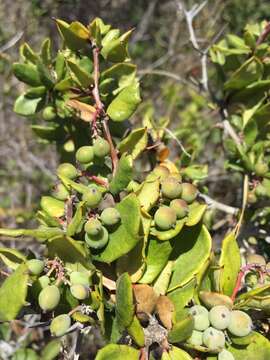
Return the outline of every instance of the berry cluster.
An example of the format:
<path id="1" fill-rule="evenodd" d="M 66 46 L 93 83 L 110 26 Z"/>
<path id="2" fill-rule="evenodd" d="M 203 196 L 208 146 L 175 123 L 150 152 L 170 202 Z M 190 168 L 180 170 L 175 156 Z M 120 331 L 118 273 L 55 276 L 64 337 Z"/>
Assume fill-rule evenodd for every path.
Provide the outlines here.
<path id="1" fill-rule="evenodd" d="M 188 341 L 191 345 L 198 346 L 204 345 L 212 352 L 218 352 L 218 360 L 233 360 L 234 356 L 227 350 L 225 348 L 226 339 L 225 334 L 227 334 L 226 329 L 228 333 L 238 337 L 243 337 L 249 335 L 252 330 L 252 321 L 248 314 L 239 310 L 231 310 L 227 307 L 223 305 L 218 305 L 211 308 L 209 312 L 206 307 L 199 305 L 195 305 L 189 309 L 190 314 L 194 317 L 194 329 L 192 334 Z"/>

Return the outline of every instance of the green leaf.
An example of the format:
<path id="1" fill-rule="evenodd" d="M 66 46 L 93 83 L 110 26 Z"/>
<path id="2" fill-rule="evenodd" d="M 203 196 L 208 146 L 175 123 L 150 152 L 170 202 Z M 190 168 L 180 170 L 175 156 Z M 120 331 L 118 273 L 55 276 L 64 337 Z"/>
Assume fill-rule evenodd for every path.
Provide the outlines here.
<path id="1" fill-rule="evenodd" d="M 174 343 L 182 342 L 183 341 L 190 337 L 194 327 L 194 320 L 192 316 L 188 315 L 187 317 L 179 321 L 175 324 L 174 325 L 171 331 L 169 332 L 168 337 L 169 342 Z"/>
<path id="2" fill-rule="evenodd" d="M 240 252 L 234 232 L 232 232 L 226 236 L 222 243 L 221 255 L 219 261 L 220 271 L 219 284 L 220 292 L 226 295 L 231 296 L 235 287 L 238 274 L 240 270 L 241 264 L 241 259 Z"/>
<path id="3" fill-rule="evenodd" d="M 207 205 L 205 204 L 201 204 L 197 202 L 195 202 L 190 205 L 189 206 L 189 210 L 188 217 L 185 224 L 187 226 L 193 226 L 200 222 L 207 208 Z"/>
<path id="4" fill-rule="evenodd" d="M 184 170 L 180 173 L 188 177 L 189 179 L 194 180 L 202 180 L 208 177 L 208 166 L 206 165 L 202 165 L 194 164 L 196 165 L 191 165 L 183 169 Z"/>
<path id="5" fill-rule="evenodd" d="M 35 98 L 40 98 L 44 96 L 45 96 L 47 90 L 46 90 L 45 86 L 40 86 L 38 87 L 33 87 L 28 89 L 25 93 L 25 97 L 32 99 Z"/>
<path id="6" fill-rule="evenodd" d="M 121 360 L 125 359 L 132 360 L 138 360 L 140 354 L 139 350 L 137 350 L 127 345 L 123 345 L 109 344 L 98 351 L 97 355 L 95 359 L 96 360 Z"/>
<path id="7" fill-rule="evenodd" d="M 41 97 L 37 98 L 33 98 L 33 99 L 26 97 L 26 94 L 21 94 L 16 100 L 14 104 L 14 109 L 13 107 L 14 112 L 20 115 L 26 116 L 30 116 L 36 114 L 34 113 L 38 112 L 42 104 L 42 100 L 43 100 Z"/>
<path id="8" fill-rule="evenodd" d="M 37 63 L 37 67 L 41 81 L 44 86 L 49 89 L 52 89 L 54 86 L 54 80 L 49 69 L 42 61 L 38 61 Z"/>
<path id="9" fill-rule="evenodd" d="M 114 99 L 107 108 L 107 112 L 110 118 L 114 121 L 120 122 L 125 120 L 129 118 L 134 113 L 138 106 L 141 101 L 140 94 L 139 83 L 135 81 L 132 85 L 128 86 L 121 91 Z"/>
<path id="10" fill-rule="evenodd" d="M 130 194 L 117 204 L 116 207 L 120 213 L 121 217 L 121 223 L 115 231 L 111 232 L 109 237 L 109 241 L 107 245 L 104 250 L 92 257 L 96 260 L 105 262 L 110 263 L 123 255 L 127 253 L 136 246 L 140 239 L 139 232 L 141 224 L 140 209 L 140 205 L 137 198 L 134 194 Z"/>
<path id="11" fill-rule="evenodd" d="M 117 90 L 117 93 L 134 82 L 137 68 L 136 65 L 128 63 L 120 63 L 114 65 L 108 69 L 101 73 L 101 77 L 100 88 L 101 93 L 108 93 L 112 92 L 114 95 Z"/>
<path id="12" fill-rule="evenodd" d="M 172 346 L 169 351 L 169 353 L 168 351 L 169 359 L 174 360 L 193 360 L 193 358 L 185 351 L 177 347 L 173 346 Z M 163 360 L 163 357 L 160 359 Z"/>
<path id="13" fill-rule="evenodd" d="M 110 192 L 115 195 L 119 193 L 120 191 L 124 190 L 132 179 L 133 177 L 133 165 L 132 156 L 125 153 L 124 153 L 119 160 L 115 175 L 110 183 L 110 187 L 109 188 Z"/>
<path id="14" fill-rule="evenodd" d="M 69 24 L 62 20 L 58 19 L 56 19 L 57 26 L 59 31 L 63 38 L 68 48 L 69 48 L 73 51 L 77 51 L 85 48 L 88 44 L 87 40 L 89 36 L 89 31 L 83 25 L 78 22 L 74 22 L 69 25 Z"/>
<path id="15" fill-rule="evenodd" d="M 176 322 L 179 318 L 182 312 L 185 307 L 193 298 L 196 285 L 196 280 L 194 277 L 193 279 L 183 286 L 172 291 L 167 295 L 172 302 L 174 303 L 176 314 L 175 313 L 176 318 Z"/>
<path id="16" fill-rule="evenodd" d="M 61 229 L 56 227 L 52 227 L 40 226 L 39 228 L 35 229 L 1 229 L 0 227 L 0 235 L 12 237 L 16 238 L 17 237 L 27 236 L 34 237 L 38 239 L 43 241 L 55 236 L 62 234 L 62 230 Z"/>
<path id="17" fill-rule="evenodd" d="M 83 220 L 85 210 L 84 206 L 84 202 L 80 202 L 77 207 L 75 214 L 72 219 L 67 228 L 67 235 L 71 237 L 77 233 L 81 229 L 81 225 Z"/>
<path id="18" fill-rule="evenodd" d="M 121 154 L 125 153 L 126 152 L 131 155 L 133 159 L 136 159 L 145 149 L 146 148 L 148 139 L 147 138 L 147 129 L 145 128 L 141 128 L 133 130 L 127 137 L 126 137 L 119 143 L 118 148 Z"/>
<path id="19" fill-rule="evenodd" d="M 168 261 L 166 265 L 162 271 L 159 275 L 155 282 L 153 287 L 156 294 L 161 295 L 165 295 L 167 291 L 170 280 L 170 278 L 172 273 L 173 263 L 172 261 Z"/>
<path id="20" fill-rule="evenodd" d="M 133 341 L 140 347 L 144 347 L 145 340 L 144 336 L 144 332 L 142 327 L 139 321 L 135 315 L 131 323 L 127 328 L 127 330 L 128 334 L 132 337 Z"/>
<path id="21" fill-rule="evenodd" d="M 23 263 L 5 280 L 0 288 L 0 321 L 10 321 L 16 318 L 18 314 L 25 304 L 26 300 L 27 293 L 28 273 L 27 266 Z"/>
<path id="22" fill-rule="evenodd" d="M 204 225 L 198 224 L 198 225 L 190 228 L 186 227 L 180 233 L 174 240 L 175 246 L 172 254 L 170 259 L 175 259 L 173 273 L 168 291 L 172 291 L 178 287 L 182 286 L 191 280 L 195 275 L 199 273 L 201 269 L 209 258 L 210 257 L 212 244 L 211 237 Z"/>
<path id="23" fill-rule="evenodd" d="M 71 60 L 68 60 L 68 65 L 75 79 L 79 84 L 80 86 L 84 88 L 88 88 L 92 83 L 93 85 L 93 77 L 89 74 L 81 67 L 75 62 Z"/>
<path id="24" fill-rule="evenodd" d="M 23 43 L 20 47 L 20 54 L 24 61 L 27 61 L 33 63 L 34 65 L 39 58 L 39 57 L 27 43 Z"/>
<path id="25" fill-rule="evenodd" d="M 228 90 L 241 89 L 254 82 L 260 80 L 263 74 L 263 66 L 261 62 L 258 58 L 254 57 L 249 58 L 244 64 L 233 73 L 230 79 L 226 82 L 224 86 L 225 90 Z"/>
<path id="26" fill-rule="evenodd" d="M 125 61 L 128 57 L 128 51 L 127 46 L 128 40 L 133 30 L 130 30 L 124 34 L 120 37 L 118 39 L 117 34 L 117 32 L 111 33 L 109 32 L 103 40 L 102 44 L 103 46 L 101 52 L 102 56 L 107 60 L 116 63 Z M 108 41 L 109 35 L 110 33 L 110 41 Z"/>
<path id="27" fill-rule="evenodd" d="M 131 280 L 128 273 L 123 273 L 118 279 L 116 285 L 116 313 L 117 321 L 123 328 L 130 326 L 133 320 L 134 315 L 135 311 L 135 306 L 133 302 L 133 293 Z"/>
<path id="28" fill-rule="evenodd" d="M 55 70 L 58 82 L 64 78 L 66 67 L 65 57 L 63 53 L 64 52 L 58 51 L 55 62 Z"/>
<path id="29" fill-rule="evenodd" d="M 41 58 L 43 62 L 46 66 L 50 65 L 52 61 L 51 46 L 51 42 L 50 38 L 46 38 L 43 42 L 41 46 Z"/>
<path id="30" fill-rule="evenodd" d="M 153 227 L 152 229 L 151 227 L 150 233 L 151 235 L 156 237 L 159 240 L 163 241 L 167 241 L 177 236 L 181 231 L 184 225 L 185 225 L 186 219 L 182 219 L 177 221 L 175 226 L 173 229 L 162 231 L 160 231 Z"/>
<path id="31" fill-rule="evenodd" d="M 37 134 L 39 138 L 51 141 L 57 140 L 61 140 L 62 139 L 64 135 L 64 131 L 62 127 L 56 124 L 54 124 L 49 126 L 35 125 L 31 125 L 31 129 Z"/>
<path id="32" fill-rule="evenodd" d="M 12 357 L 11 360 L 38 360 L 38 358 L 39 358 L 37 354 L 34 350 L 25 348 L 20 348 L 22 349 L 17 350 Z"/>
<path id="33" fill-rule="evenodd" d="M 256 335 L 248 345 L 248 346 L 244 347 L 240 346 L 234 346 L 233 344 L 227 349 L 234 355 L 235 359 L 236 360 L 266 360 L 270 358 L 270 344 L 269 340 L 265 338 L 265 337 L 258 333 L 255 333 Z"/>
<path id="34" fill-rule="evenodd" d="M 57 358 L 57 357 L 60 353 L 62 347 L 61 340 L 57 339 L 50 341 L 44 348 L 42 351 L 41 356 L 41 360 L 53 360 Z"/>
<path id="35" fill-rule="evenodd" d="M 38 70 L 36 66 L 32 64 L 27 64 L 13 63 L 12 68 L 14 74 L 17 78 L 19 80 L 29 85 L 34 86 L 38 86 L 42 85 Z"/>
<path id="36" fill-rule="evenodd" d="M 160 192 L 159 187 L 160 189 L 160 184 L 159 180 L 155 179 L 147 179 L 141 184 L 140 188 L 136 191 L 136 194 L 139 200 L 142 207 L 145 211 L 149 211 L 157 202 L 159 198 Z"/>
<path id="37" fill-rule="evenodd" d="M 16 249 L 6 248 L 0 248 L 0 258 L 4 263 L 6 266 L 14 270 L 15 269 L 23 262 L 26 260 L 26 257 L 17 250 Z"/>
<path id="38" fill-rule="evenodd" d="M 46 212 L 49 216 L 54 217 L 58 217 L 58 218 L 64 215 L 65 211 L 65 202 L 63 201 L 58 200 L 50 196 L 44 196 L 41 198 L 40 205 L 41 209 Z"/>

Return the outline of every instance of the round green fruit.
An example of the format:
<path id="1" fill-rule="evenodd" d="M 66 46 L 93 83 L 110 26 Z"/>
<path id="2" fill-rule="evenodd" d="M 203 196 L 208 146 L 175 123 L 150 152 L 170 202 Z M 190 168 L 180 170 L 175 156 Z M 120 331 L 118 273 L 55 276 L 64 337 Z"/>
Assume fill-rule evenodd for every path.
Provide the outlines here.
<path id="1" fill-rule="evenodd" d="M 92 236 L 86 233 L 85 236 L 85 240 L 87 244 L 90 248 L 96 249 L 100 249 L 104 247 L 108 242 L 109 238 L 109 235 L 107 229 L 104 227 L 103 226 L 101 232 L 97 235 L 96 236 Z"/>
<path id="2" fill-rule="evenodd" d="M 109 154 L 110 152 L 110 146 L 108 142 L 104 139 L 100 137 L 94 141 L 93 147 L 94 155 L 99 158 L 103 158 Z"/>
<path id="3" fill-rule="evenodd" d="M 38 300 L 40 308 L 45 311 L 50 311 L 56 308 L 60 301 L 60 292 L 57 286 L 53 285 L 49 285 L 42 289 L 42 290 L 39 295 Z"/>
<path id="4" fill-rule="evenodd" d="M 43 111 L 42 114 L 43 119 L 47 121 L 52 121 L 56 119 L 57 115 L 54 107 L 52 106 L 46 106 Z"/>
<path id="5" fill-rule="evenodd" d="M 102 194 L 99 190 L 99 189 L 94 186 L 90 186 L 88 191 L 85 192 L 82 197 L 82 200 L 85 201 L 87 206 L 91 208 L 94 208 L 98 206 L 102 198 Z"/>
<path id="6" fill-rule="evenodd" d="M 175 226 L 176 220 L 176 215 L 175 211 L 171 208 L 167 206 L 162 206 L 155 212 L 154 219 L 156 226 L 162 230 L 168 230 Z"/>
<path id="7" fill-rule="evenodd" d="M 89 163 L 93 161 L 94 155 L 93 147 L 91 146 L 81 146 L 77 151 L 75 156 L 77 161 L 83 164 L 85 164 Z"/>
<path id="8" fill-rule="evenodd" d="M 59 165 L 57 169 L 57 173 L 58 175 L 66 177 L 70 179 L 74 179 L 78 176 L 78 172 L 77 170 L 72 164 L 68 163 L 63 163 Z"/>
<path id="9" fill-rule="evenodd" d="M 161 185 L 161 191 L 163 196 L 169 199 L 173 199 L 177 198 L 181 195 L 182 189 L 182 185 L 176 178 L 172 177 L 169 177 L 163 181 Z"/>
<path id="10" fill-rule="evenodd" d="M 228 330 L 234 335 L 239 337 L 243 337 L 248 335 L 252 330 L 252 321 L 249 315 L 242 311 L 238 310 L 235 310 L 231 312 L 230 324 L 229 322 Z"/>
<path id="11" fill-rule="evenodd" d="M 46 275 L 44 275 L 40 277 L 37 280 L 37 281 L 40 285 L 40 286 L 42 289 L 49 285 L 50 283 L 50 278 Z"/>
<path id="12" fill-rule="evenodd" d="M 61 183 L 58 183 L 53 190 L 52 195 L 55 198 L 59 200 L 65 201 L 69 196 L 69 192 L 65 186 Z"/>
<path id="13" fill-rule="evenodd" d="M 255 189 L 255 195 L 259 197 L 266 197 L 267 195 L 267 188 L 261 183 L 257 185 Z"/>
<path id="14" fill-rule="evenodd" d="M 43 272 L 45 265 L 44 261 L 37 259 L 30 259 L 32 260 L 28 260 L 26 264 L 29 270 L 30 274 L 35 275 L 39 275 Z"/>
<path id="15" fill-rule="evenodd" d="M 70 281 L 71 285 L 75 285 L 78 284 L 86 286 L 88 286 L 90 285 L 89 276 L 88 274 L 84 272 L 74 271 L 70 274 Z"/>
<path id="16" fill-rule="evenodd" d="M 195 305 L 189 309 L 189 313 L 193 316 L 194 320 L 194 329 L 198 331 L 203 331 L 208 328 L 210 324 L 209 319 L 209 315 L 208 310 L 204 307 L 200 305 Z"/>
<path id="17" fill-rule="evenodd" d="M 258 283 L 259 277 L 257 273 L 253 271 L 252 271 L 248 273 L 247 273 L 245 277 L 245 284 L 252 288 L 256 286 Z"/>
<path id="18" fill-rule="evenodd" d="M 102 222 L 105 226 L 112 226 L 117 224 L 121 220 L 121 216 L 119 212 L 116 208 L 110 207 L 103 210 L 100 216 L 100 218 Z"/>
<path id="19" fill-rule="evenodd" d="M 67 314 L 61 314 L 53 319 L 50 325 L 50 331 L 53 336 L 57 336 L 58 337 L 63 336 L 67 332 L 71 325 L 71 317 Z"/>
<path id="20" fill-rule="evenodd" d="M 160 180 L 164 180 L 169 177 L 170 173 L 170 172 L 167 167 L 160 165 L 159 165 L 154 168 L 153 172 L 156 176 L 160 178 Z"/>
<path id="21" fill-rule="evenodd" d="M 188 183 L 182 183 L 182 191 L 181 198 L 189 204 L 193 202 L 196 199 L 198 192 L 197 188 L 192 184 Z"/>
<path id="22" fill-rule="evenodd" d="M 85 224 L 84 229 L 87 234 L 95 236 L 99 234 L 100 233 L 102 229 L 102 225 L 100 221 L 98 219 L 94 218 L 90 218 Z"/>
<path id="23" fill-rule="evenodd" d="M 222 305 L 217 305 L 219 306 L 214 306 L 209 312 L 209 318 L 211 325 L 215 328 L 219 330 L 223 330 L 227 328 L 230 322 L 231 312 L 226 306 Z"/>
<path id="24" fill-rule="evenodd" d="M 218 355 L 218 360 L 235 360 L 235 358 L 233 354 L 229 351 L 225 349 L 223 349 Z"/>
<path id="25" fill-rule="evenodd" d="M 254 168 L 256 175 L 260 176 L 264 176 L 269 170 L 269 169 L 267 164 L 263 162 L 260 162 L 256 164 Z"/>
<path id="26" fill-rule="evenodd" d="M 223 332 L 212 327 L 210 327 L 206 329 L 203 334 L 203 344 L 210 350 L 216 350 L 224 348 L 225 344 L 225 336 Z"/>
<path id="27" fill-rule="evenodd" d="M 190 338 L 187 339 L 187 343 L 188 343 L 194 346 L 201 346 L 203 343 L 203 333 L 201 331 L 193 330 L 191 335 Z"/>
<path id="28" fill-rule="evenodd" d="M 79 300 L 85 300 L 89 295 L 89 291 L 87 287 L 81 284 L 75 284 L 71 286 L 70 289 L 72 296 Z"/>
<path id="29" fill-rule="evenodd" d="M 170 202 L 170 206 L 176 213 L 177 219 L 181 219 L 185 217 L 188 213 L 188 206 L 186 202 L 184 200 L 180 199 L 175 199 Z"/>

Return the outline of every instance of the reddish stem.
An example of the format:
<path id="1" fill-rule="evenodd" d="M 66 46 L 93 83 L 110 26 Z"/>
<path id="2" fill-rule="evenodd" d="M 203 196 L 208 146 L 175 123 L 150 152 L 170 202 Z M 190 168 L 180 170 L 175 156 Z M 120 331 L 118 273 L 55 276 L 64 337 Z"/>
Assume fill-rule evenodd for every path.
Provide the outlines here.
<path id="1" fill-rule="evenodd" d="M 270 33 L 270 22 L 268 22 L 264 29 L 257 40 L 256 45 L 257 46 L 258 46 L 263 42 L 264 42 L 267 37 Z"/>
<path id="2" fill-rule="evenodd" d="M 92 175 L 86 171 L 82 171 L 81 174 L 81 176 L 84 176 L 98 184 L 102 186 L 107 187 L 108 185 L 108 183 L 106 179 L 99 178 L 98 176 Z"/>

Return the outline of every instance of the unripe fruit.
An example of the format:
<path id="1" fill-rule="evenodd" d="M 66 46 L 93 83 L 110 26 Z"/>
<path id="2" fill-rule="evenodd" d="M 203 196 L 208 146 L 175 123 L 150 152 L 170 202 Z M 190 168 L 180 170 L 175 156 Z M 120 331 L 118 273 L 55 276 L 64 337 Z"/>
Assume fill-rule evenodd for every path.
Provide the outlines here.
<path id="1" fill-rule="evenodd" d="M 255 192 L 256 196 L 261 197 L 266 197 L 267 195 L 267 189 L 264 185 L 263 187 L 263 184 L 258 184 L 255 189 Z"/>
<path id="2" fill-rule="evenodd" d="M 73 179 L 77 177 L 78 175 L 77 169 L 71 164 L 69 163 L 63 163 L 59 165 L 57 169 L 57 174 L 61 176 L 64 176 L 70 179 Z"/>
<path id="3" fill-rule="evenodd" d="M 92 235 L 94 236 L 99 234 L 100 233 L 102 229 L 102 225 L 100 221 L 98 219 L 94 218 L 90 218 L 85 224 L 84 229 L 87 234 Z"/>
<path id="4" fill-rule="evenodd" d="M 266 261 L 265 261 L 264 257 L 258 254 L 249 254 L 247 257 L 247 263 L 249 264 L 253 264 L 265 266 L 266 265 Z"/>
<path id="5" fill-rule="evenodd" d="M 247 195 L 247 201 L 249 204 L 253 204 L 257 202 L 257 197 L 255 193 L 255 191 L 249 191 Z"/>
<path id="6" fill-rule="evenodd" d="M 103 210 L 100 216 L 102 223 L 106 226 L 111 226 L 115 225 L 120 221 L 121 217 L 119 211 L 115 208 L 110 207 Z"/>
<path id="7" fill-rule="evenodd" d="M 252 321 L 249 315 L 244 312 L 239 310 L 234 310 L 236 311 L 232 311 L 231 316 L 230 322 L 228 328 L 229 331 L 234 335 L 239 337 L 243 337 L 248 335 L 251 332 L 252 328 Z"/>
<path id="8" fill-rule="evenodd" d="M 110 146 L 108 142 L 104 139 L 100 137 L 94 141 L 93 147 L 94 155 L 99 158 L 103 158 L 110 153 Z"/>
<path id="9" fill-rule="evenodd" d="M 227 328 L 229 324 L 230 320 L 231 311 L 225 306 L 223 305 L 219 305 L 212 308 L 209 313 L 209 319 L 212 326 L 219 330 L 223 330 Z"/>
<path id="10" fill-rule="evenodd" d="M 169 178 L 170 172 L 167 167 L 160 165 L 159 165 L 154 168 L 153 173 L 162 180 L 166 179 L 168 176 Z"/>
<path id="11" fill-rule="evenodd" d="M 44 275 L 40 277 L 37 280 L 37 281 L 42 289 L 49 285 L 50 283 L 50 278 L 46 275 Z"/>
<path id="12" fill-rule="evenodd" d="M 246 274 L 245 279 L 245 284 L 253 288 L 254 287 L 258 284 L 259 277 L 257 273 L 255 272 L 248 272 L 250 273 Z"/>
<path id="13" fill-rule="evenodd" d="M 192 184 L 188 183 L 182 183 L 182 191 L 181 198 L 184 200 L 189 204 L 193 202 L 196 199 L 198 192 L 197 188 Z"/>
<path id="14" fill-rule="evenodd" d="M 225 336 L 223 332 L 212 327 L 210 327 L 206 329 L 203 334 L 203 342 L 206 347 L 210 350 L 214 350 L 224 348 L 225 344 Z"/>
<path id="15" fill-rule="evenodd" d="M 59 305 L 60 297 L 60 292 L 57 286 L 53 285 L 49 285 L 42 289 L 42 290 L 39 295 L 38 300 L 40 308 L 45 311 L 50 311 L 57 307 L 58 303 Z"/>
<path id="16" fill-rule="evenodd" d="M 34 298 L 38 298 L 39 293 L 41 292 L 43 288 L 47 287 L 50 283 L 50 278 L 48 276 L 44 275 L 40 277 L 35 281 L 34 281 L 31 288 L 31 292 L 34 297 Z"/>
<path id="17" fill-rule="evenodd" d="M 70 275 L 70 279 L 71 285 L 80 284 L 80 285 L 89 286 L 90 282 L 89 279 L 89 275 L 86 273 L 77 271 L 73 271 Z"/>
<path id="18" fill-rule="evenodd" d="M 71 319 L 69 315 L 67 314 L 61 314 L 53 319 L 50 325 L 50 331 L 53 336 L 58 336 L 56 337 L 62 336 L 67 332 L 71 325 Z"/>
<path id="19" fill-rule="evenodd" d="M 195 346 L 201 346 L 203 343 L 203 333 L 201 331 L 193 330 L 190 338 L 187 339 L 187 343 L 188 343 Z"/>
<path id="20" fill-rule="evenodd" d="M 29 270 L 30 274 L 35 275 L 39 275 L 43 272 L 45 264 L 44 265 L 44 261 L 37 259 L 30 259 L 32 260 L 28 260 L 26 264 Z"/>
<path id="21" fill-rule="evenodd" d="M 91 162 L 92 160 L 93 162 L 94 154 L 93 147 L 91 146 L 81 146 L 77 151 L 75 157 L 76 155 L 76 160 L 83 164 L 86 164 Z"/>
<path id="22" fill-rule="evenodd" d="M 188 206 L 186 202 L 184 200 L 180 199 L 175 199 L 170 202 L 170 206 L 176 213 L 177 219 L 181 219 L 185 217 L 187 215 L 188 211 Z"/>
<path id="23" fill-rule="evenodd" d="M 161 185 L 161 191 L 163 196 L 169 199 L 173 199 L 178 198 L 181 194 L 182 190 L 182 186 L 180 182 L 175 178 L 171 177 L 169 177 L 163 181 Z"/>
<path id="24" fill-rule="evenodd" d="M 82 197 L 82 200 L 85 201 L 87 206 L 91 208 L 93 208 L 97 207 L 100 202 L 102 198 L 102 193 L 94 186 L 90 186 L 88 191 L 85 192 Z"/>
<path id="25" fill-rule="evenodd" d="M 75 284 L 71 286 L 70 289 L 72 296 L 79 300 L 85 300 L 89 295 L 89 291 L 87 287 L 83 285 L 79 284 Z"/>
<path id="26" fill-rule="evenodd" d="M 66 200 L 69 196 L 69 192 L 65 186 L 61 183 L 58 183 L 53 190 L 52 195 L 55 198 L 62 201 Z"/>
<path id="27" fill-rule="evenodd" d="M 218 360 L 235 360 L 235 358 L 233 354 L 229 351 L 225 349 L 223 349 L 218 355 Z"/>
<path id="28" fill-rule="evenodd" d="M 167 206 L 161 206 L 156 212 L 154 216 L 154 219 L 156 226 L 162 230 L 168 230 L 172 228 L 175 225 L 176 221 L 176 214 L 174 210 Z"/>
<path id="29" fill-rule="evenodd" d="M 193 316 L 194 320 L 194 329 L 198 331 L 202 331 L 208 328 L 210 324 L 208 310 L 204 307 L 200 305 L 195 305 L 189 309 L 189 313 Z"/>
<path id="30" fill-rule="evenodd" d="M 51 121 L 55 120 L 55 119 L 57 115 L 54 107 L 52 106 L 46 106 L 43 111 L 42 114 L 43 119 L 47 121 Z"/>
<path id="31" fill-rule="evenodd" d="M 85 236 L 85 240 L 88 246 L 94 249 L 98 249 L 102 248 L 107 244 L 109 239 L 109 235 L 107 230 L 106 228 L 102 226 L 102 230 L 101 231 L 98 235 L 94 236 L 90 235 L 86 233 Z"/>
<path id="32" fill-rule="evenodd" d="M 256 175 L 260 176 L 264 176 L 268 171 L 269 169 L 267 164 L 263 162 L 260 162 L 256 164 L 254 168 Z"/>

